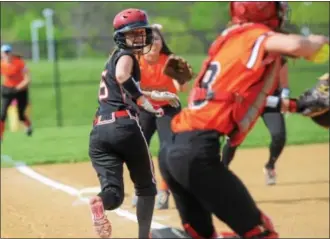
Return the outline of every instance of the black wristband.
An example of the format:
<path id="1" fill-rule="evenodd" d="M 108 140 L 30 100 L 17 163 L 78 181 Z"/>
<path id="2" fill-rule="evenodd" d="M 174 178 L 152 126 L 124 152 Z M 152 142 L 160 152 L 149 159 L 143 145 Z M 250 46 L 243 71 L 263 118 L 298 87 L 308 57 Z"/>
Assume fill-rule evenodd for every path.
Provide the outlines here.
<path id="1" fill-rule="evenodd" d="M 130 78 L 126 80 L 126 81 L 122 83 L 123 88 L 127 94 L 128 93 L 133 99 L 138 99 L 139 97 L 143 95 L 138 84 L 134 79 L 135 78 L 131 77 Z"/>

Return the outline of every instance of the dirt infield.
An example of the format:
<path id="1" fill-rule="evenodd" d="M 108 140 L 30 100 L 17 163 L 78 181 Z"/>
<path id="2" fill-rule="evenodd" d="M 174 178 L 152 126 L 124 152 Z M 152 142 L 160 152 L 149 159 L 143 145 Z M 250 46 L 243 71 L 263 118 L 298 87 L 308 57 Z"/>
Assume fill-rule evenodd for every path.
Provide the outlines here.
<path id="1" fill-rule="evenodd" d="M 278 168 L 278 185 L 271 187 L 265 186 L 262 168 L 268 156 L 268 149 L 239 150 L 236 158 L 232 164 L 232 168 L 248 187 L 261 208 L 273 219 L 276 227 L 280 233 L 281 237 L 292 238 L 329 238 L 329 148 L 327 144 L 320 145 L 293 147 L 287 147 L 279 160 Z M 1 238 L 78 238 L 95 237 L 92 230 L 88 207 L 76 197 L 43 184 L 22 174 L 14 168 L 1 169 Z M 39 166 L 32 168 L 37 172 L 61 183 L 79 189 L 98 186 L 98 181 L 90 163 L 82 163 L 80 164 Z M 113 224 L 113 237 L 128 238 L 137 236 L 137 223 L 112 212 L 108 214 Z M 172 199 L 171 208 L 165 211 L 155 211 L 154 221 L 166 225 L 180 226 L 179 218 Z M 125 171 L 126 189 L 125 187 L 126 198 L 122 208 L 131 212 L 136 212 L 130 206 L 132 187 L 127 171 Z M 226 229 L 224 225 L 216 219 L 214 221 L 218 230 Z"/>

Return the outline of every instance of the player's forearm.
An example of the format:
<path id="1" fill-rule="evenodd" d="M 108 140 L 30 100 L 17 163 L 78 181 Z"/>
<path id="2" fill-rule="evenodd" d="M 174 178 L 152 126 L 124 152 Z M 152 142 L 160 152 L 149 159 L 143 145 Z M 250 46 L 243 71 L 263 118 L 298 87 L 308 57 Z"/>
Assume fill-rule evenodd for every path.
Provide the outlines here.
<path id="1" fill-rule="evenodd" d="M 25 74 L 24 79 L 21 83 L 16 86 L 16 88 L 20 90 L 21 89 L 27 88 L 31 81 L 30 78 L 31 77 L 27 74 Z"/>
<path id="2" fill-rule="evenodd" d="M 134 78 L 131 75 L 129 78 L 124 81 L 121 82 L 121 84 L 124 90 L 132 99 L 136 100 L 140 98 L 143 94 L 140 87 L 138 82 L 136 82 Z"/>
<path id="3" fill-rule="evenodd" d="M 299 56 L 308 59 L 314 56 L 320 52 L 325 44 L 329 44 L 329 38 L 321 35 L 311 35 L 306 38 L 307 37 L 300 37 L 298 42 L 297 47 L 293 53 L 293 55 Z"/>
<path id="4" fill-rule="evenodd" d="M 324 44 L 329 43 L 329 39 L 323 36 L 313 35 L 309 36 L 308 38 L 293 34 L 288 35 L 284 34 L 277 33 L 268 37 L 265 43 L 265 47 L 266 51 L 271 52 L 281 53 L 281 54 L 293 56 L 306 58 L 310 58 L 320 50 Z"/>

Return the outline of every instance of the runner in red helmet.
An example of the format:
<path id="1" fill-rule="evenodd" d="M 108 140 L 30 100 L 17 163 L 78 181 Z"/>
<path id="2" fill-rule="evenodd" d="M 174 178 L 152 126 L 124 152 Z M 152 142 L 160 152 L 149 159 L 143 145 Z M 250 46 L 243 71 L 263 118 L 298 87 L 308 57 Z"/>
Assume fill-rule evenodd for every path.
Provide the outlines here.
<path id="1" fill-rule="evenodd" d="M 89 155 L 100 182 L 101 191 L 98 195 L 91 198 L 90 203 L 94 227 L 98 235 L 103 238 L 111 237 L 112 226 L 105 214 L 105 210 L 114 210 L 120 206 L 124 199 L 123 164 L 126 163 L 138 197 L 137 208 L 137 219 L 139 227 L 138 238 L 148 238 L 149 234 L 157 190 L 154 175 L 154 168 L 145 138 L 138 121 L 137 114 L 130 103 L 138 104 L 147 111 L 160 117 L 163 111 L 155 108 L 143 94 L 139 86 L 140 76 L 140 69 L 137 59 L 152 42 L 153 35 L 145 12 L 138 9 L 127 9 L 117 14 L 113 20 L 114 32 L 114 40 L 117 47 L 110 56 L 102 73 L 98 97 L 99 106 L 95 118 L 93 128 L 90 134 L 89 149 Z"/>

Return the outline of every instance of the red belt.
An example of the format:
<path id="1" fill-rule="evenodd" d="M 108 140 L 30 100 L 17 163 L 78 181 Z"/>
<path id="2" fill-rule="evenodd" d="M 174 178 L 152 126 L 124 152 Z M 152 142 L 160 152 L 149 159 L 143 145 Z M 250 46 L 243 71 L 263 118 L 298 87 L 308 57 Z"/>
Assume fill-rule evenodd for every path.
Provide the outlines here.
<path id="1" fill-rule="evenodd" d="M 93 123 L 94 126 L 98 124 L 105 124 L 112 123 L 114 122 L 116 118 L 120 118 L 125 117 L 136 118 L 127 110 L 123 110 L 119 111 L 116 111 L 111 113 L 111 117 L 110 119 L 102 120 L 102 115 L 98 116 L 95 116 Z"/>

